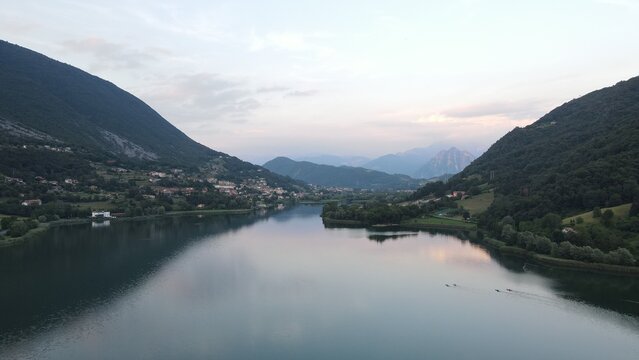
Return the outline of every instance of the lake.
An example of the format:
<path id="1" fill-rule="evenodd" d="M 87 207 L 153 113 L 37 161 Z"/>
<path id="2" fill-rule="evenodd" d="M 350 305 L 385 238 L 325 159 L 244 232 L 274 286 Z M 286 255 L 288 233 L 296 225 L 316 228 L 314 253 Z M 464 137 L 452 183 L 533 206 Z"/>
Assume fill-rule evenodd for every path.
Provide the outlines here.
<path id="1" fill-rule="evenodd" d="M 0 359 L 502 359 L 639 359 L 639 280 L 541 268 L 516 259 L 500 257 L 458 235 L 421 231 L 375 231 L 363 229 L 325 228 L 320 218 L 320 206 L 302 206 L 271 214 L 164 217 L 160 219 L 62 226 L 50 229 L 46 236 L 17 247 L 0 249 Z"/>

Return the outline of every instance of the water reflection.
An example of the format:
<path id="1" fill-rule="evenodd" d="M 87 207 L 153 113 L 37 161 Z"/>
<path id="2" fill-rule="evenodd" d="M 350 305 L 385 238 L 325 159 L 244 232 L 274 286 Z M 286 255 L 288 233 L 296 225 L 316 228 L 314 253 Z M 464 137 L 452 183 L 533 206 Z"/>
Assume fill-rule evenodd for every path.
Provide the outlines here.
<path id="1" fill-rule="evenodd" d="M 111 225 L 111 224 L 110 220 L 104 220 L 102 221 L 92 221 L 91 224 L 92 228 L 98 228 L 107 227 Z"/>
<path id="2" fill-rule="evenodd" d="M 372 233 L 368 235 L 368 239 L 376 242 L 383 243 L 384 241 L 391 240 L 395 240 L 403 238 L 416 236 L 419 234 L 415 233 L 398 233 L 392 232 L 394 233 Z"/>
<path id="3" fill-rule="evenodd" d="M 639 316 L 639 279 L 631 277 L 624 277 L 593 273 L 587 273 L 562 269 L 556 269 L 523 262 L 516 259 L 500 259 L 500 263 L 515 272 L 527 272 L 537 274 L 553 280 L 550 286 L 564 298 L 591 304 L 595 306 L 634 316 Z"/>
<path id="4" fill-rule="evenodd" d="M 0 308 L 3 316 L 0 325 L 1 342 L 11 342 L 29 335 L 33 330 L 53 326 L 61 319 L 95 305 L 108 302 L 110 298 L 126 292 L 131 288 L 144 281 L 145 276 L 151 273 L 165 262 L 178 255 L 185 247 L 201 238 L 236 230 L 265 218 L 252 215 L 236 216 L 210 216 L 204 219 L 193 216 L 171 217 L 153 220 L 121 222 L 107 229 L 87 224 L 57 227 L 51 229 L 45 238 L 31 241 L 23 245 L 0 250 L 0 283 L 2 287 L 0 294 Z"/>
<path id="5" fill-rule="evenodd" d="M 443 246 L 432 246 L 420 247 L 418 251 L 425 257 L 436 262 L 447 262 L 463 265 L 477 266 L 495 261 L 513 273 L 523 274 L 528 273 L 540 275 L 549 280 L 548 284 L 560 297 L 581 302 L 620 313 L 639 317 L 639 278 L 619 276 L 548 267 L 541 265 L 529 263 L 519 258 L 502 256 L 500 253 L 472 242 L 468 233 L 461 231 L 439 230 L 429 229 L 418 232 L 436 236 L 446 236 L 469 245 L 477 251 L 461 251 L 448 243 Z M 382 243 L 388 239 L 398 239 L 417 235 L 417 233 L 398 230 L 381 233 L 375 230 L 369 230 L 368 239 Z M 326 228 L 337 228 L 335 225 Z"/>
<path id="6" fill-rule="evenodd" d="M 198 358 L 412 359 L 507 358 L 531 359 L 548 358 L 614 359 L 633 358 L 639 351 L 637 318 L 605 310 L 596 296 L 581 293 L 596 285 L 571 276 L 541 273 L 545 270 L 522 271 L 523 263 L 493 255 L 485 249 L 455 235 L 413 231 L 324 228 L 319 217 L 319 207 L 302 207 L 263 218 L 253 216 L 213 217 L 183 217 L 131 223 L 114 222 L 109 228 L 91 229 L 90 225 L 56 229 L 48 239 L 0 254 L 2 280 L 10 291 L 1 294 L 0 358 L 151 358 L 155 359 Z M 613 292 L 611 296 L 631 299 L 636 287 L 615 288 L 610 278 L 602 291 Z"/>

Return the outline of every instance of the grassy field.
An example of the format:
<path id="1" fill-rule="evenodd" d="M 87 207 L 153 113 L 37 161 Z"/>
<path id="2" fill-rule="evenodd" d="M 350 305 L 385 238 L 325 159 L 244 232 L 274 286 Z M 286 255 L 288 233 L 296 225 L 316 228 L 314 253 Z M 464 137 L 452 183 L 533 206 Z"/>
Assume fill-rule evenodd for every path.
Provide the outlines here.
<path id="1" fill-rule="evenodd" d="M 628 216 L 631 205 L 630 203 L 614 207 L 606 208 L 602 208 L 601 210 L 602 214 L 605 210 L 611 209 L 616 217 L 624 217 Z M 569 224 L 572 220 L 576 220 L 577 216 L 583 218 L 584 223 L 592 223 L 596 221 L 593 216 L 593 212 L 591 211 L 563 219 L 563 224 Z"/>
<path id="2" fill-rule="evenodd" d="M 459 206 L 463 206 L 463 208 L 470 212 L 471 215 L 474 216 L 483 212 L 491 205 L 494 200 L 494 191 L 490 191 L 461 200 L 455 201 Z"/>
<path id="3" fill-rule="evenodd" d="M 424 217 L 420 218 L 410 219 L 402 222 L 401 225 L 404 226 L 428 227 L 435 228 L 446 228 L 455 229 L 472 230 L 476 228 L 476 224 L 457 220 L 453 219 L 436 217 Z"/>

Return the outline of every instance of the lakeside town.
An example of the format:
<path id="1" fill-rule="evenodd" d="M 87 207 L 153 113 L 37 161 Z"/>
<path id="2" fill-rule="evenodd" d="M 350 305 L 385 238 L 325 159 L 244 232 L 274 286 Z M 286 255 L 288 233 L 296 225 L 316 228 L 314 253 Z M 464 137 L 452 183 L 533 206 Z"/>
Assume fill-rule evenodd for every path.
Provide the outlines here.
<path id="1" fill-rule="evenodd" d="M 107 161 L 103 163 L 92 162 L 90 171 L 78 172 L 77 176 L 40 174 L 20 177 L 0 174 L 0 236 L 15 238 L 23 236 L 40 224 L 67 219 L 85 219 L 118 218 L 167 214 L 172 212 L 207 211 L 246 211 L 273 208 L 281 209 L 290 204 L 305 201 L 309 202 L 326 200 L 345 193 L 353 193 L 353 188 L 324 187 L 286 182 L 281 186 L 276 185 L 265 176 L 258 175 L 233 179 L 225 177 L 223 169 L 213 166 L 203 169 L 163 167 L 141 169 Z M 71 153 L 72 149 L 46 146 L 45 151 Z"/>

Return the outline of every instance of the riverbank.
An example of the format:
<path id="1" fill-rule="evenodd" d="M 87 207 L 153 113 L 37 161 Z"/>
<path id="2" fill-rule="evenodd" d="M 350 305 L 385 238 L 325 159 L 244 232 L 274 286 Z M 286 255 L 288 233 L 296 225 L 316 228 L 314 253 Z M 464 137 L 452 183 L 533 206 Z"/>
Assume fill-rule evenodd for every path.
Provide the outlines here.
<path id="1" fill-rule="evenodd" d="M 30 230 L 22 236 L 18 237 L 14 237 L 6 236 L 0 240 L 0 248 L 14 246 L 18 245 L 26 241 L 34 239 L 45 233 L 50 227 L 91 223 L 96 219 L 89 218 L 74 218 L 70 219 L 62 219 L 40 224 L 35 228 Z M 207 210 L 199 209 L 201 210 L 177 211 L 168 212 L 164 214 L 150 215 L 102 219 L 115 222 L 124 221 L 131 221 L 152 219 L 170 216 L 191 215 L 214 215 L 237 214 L 248 214 L 257 210 L 253 209 L 230 209 L 226 210 L 218 209 Z"/>
<path id="2" fill-rule="evenodd" d="M 322 220 L 325 225 L 345 225 L 350 226 L 365 227 L 365 225 L 363 222 L 355 220 L 345 220 L 335 219 L 324 217 L 322 217 Z"/>
<path id="3" fill-rule="evenodd" d="M 476 230 L 477 228 L 476 224 L 457 220 L 430 216 L 431 217 L 416 218 L 403 221 L 398 224 L 378 224 L 368 225 L 363 222 L 355 220 L 344 220 L 322 217 L 323 221 L 325 225 L 337 226 L 342 225 L 352 227 L 367 227 L 379 229 L 382 228 L 390 228 L 401 227 L 413 229 L 433 229 L 450 230 L 469 231 Z"/>
<path id="4" fill-rule="evenodd" d="M 451 230 L 470 231 L 478 229 L 475 223 L 474 223 L 457 220 L 432 216 L 425 217 L 412 219 L 400 222 L 400 226 L 421 229 L 436 229 Z"/>
<path id="5" fill-rule="evenodd" d="M 591 263 L 568 259 L 558 258 L 547 255 L 540 254 L 518 247 L 510 246 L 499 240 L 487 237 L 483 239 L 475 239 L 474 241 L 499 252 L 501 255 L 520 258 L 545 267 L 617 275 L 639 277 L 639 266 L 628 266 L 598 263 Z M 452 219 L 448 219 L 437 217 L 426 217 L 407 220 L 392 226 L 413 229 L 433 229 L 448 230 L 471 231 L 477 230 L 477 225 L 473 223 L 464 222 Z M 361 221 L 349 220 L 340 220 L 322 217 L 324 224 L 330 226 L 383 228 L 389 226 L 383 224 L 368 226 Z"/>
<path id="6" fill-rule="evenodd" d="M 624 276 L 639 277 L 639 266 L 628 266 L 598 263 L 591 263 L 568 259 L 558 258 L 547 255 L 540 254 L 517 247 L 507 245 L 502 241 L 491 238 L 485 238 L 480 240 L 476 239 L 475 241 L 497 251 L 502 255 L 521 258 L 536 264 L 551 268 L 557 268 L 578 271 Z"/>
<path id="7" fill-rule="evenodd" d="M 38 237 L 45 233 L 50 226 L 47 222 L 43 224 L 39 224 L 37 228 L 31 229 L 23 235 L 19 237 L 12 237 L 6 236 L 0 240 L 0 248 L 13 246 L 18 245 L 24 242 Z"/>

